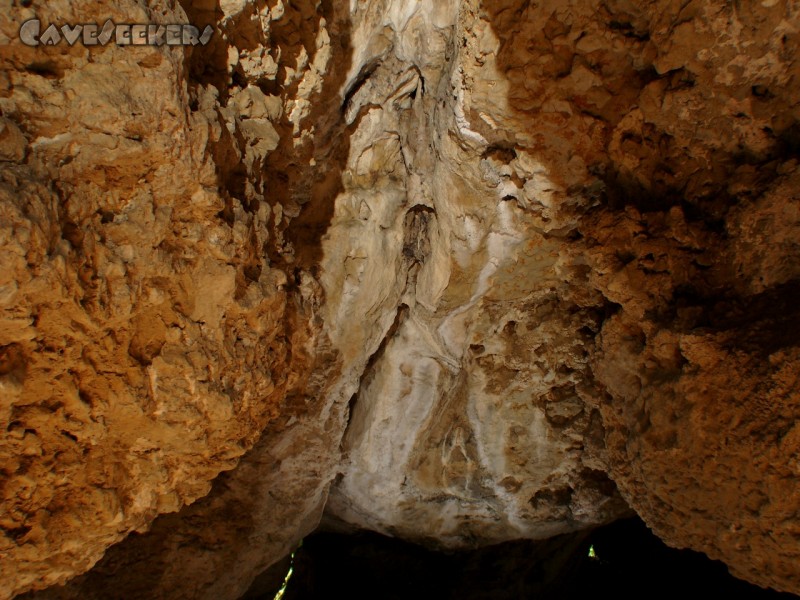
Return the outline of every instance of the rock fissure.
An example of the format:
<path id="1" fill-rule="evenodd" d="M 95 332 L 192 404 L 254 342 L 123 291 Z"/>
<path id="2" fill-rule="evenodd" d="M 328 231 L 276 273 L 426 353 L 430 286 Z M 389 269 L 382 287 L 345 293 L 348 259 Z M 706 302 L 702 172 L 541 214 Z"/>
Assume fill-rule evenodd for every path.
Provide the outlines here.
<path id="1" fill-rule="evenodd" d="M 798 42 L 800 9 L 794 0 L 742 3 L 694 1 L 357 0 L 121 0 L 110 7 L 86 1 L 8 2 L 0 16 L 0 114 L 0 414 L 3 418 L 0 597 L 81 598 L 133 597 L 233 599 L 320 524 L 375 531 L 438 548 L 465 548 L 588 530 L 636 511 L 663 540 L 723 560 L 736 575 L 765 586 L 800 593 L 798 536 L 798 310 L 800 207 Z M 204 47 L 27 47 L 18 41 L 19 24 L 34 17 L 53 22 L 183 22 L 216 29 Z"/>

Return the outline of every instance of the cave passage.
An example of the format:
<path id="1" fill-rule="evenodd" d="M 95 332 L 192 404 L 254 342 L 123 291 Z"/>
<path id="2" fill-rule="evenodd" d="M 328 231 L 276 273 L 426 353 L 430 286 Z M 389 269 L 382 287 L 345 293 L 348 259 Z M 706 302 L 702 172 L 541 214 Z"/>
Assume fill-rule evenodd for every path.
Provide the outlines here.
<path id="1" fill-rule="evenodd" d="M 597 529 L 543 541 L 515 541 L 471 551 L 439 553 L 406 542 L 369 532 L 354 535 L 320 532 L 310 535 L 291 557 L 292 576 L 279 593 L 275 585 L 284 586 L 287 561 L 283 561 L 259 578 L 242 600 L 310 600 L 336 598 L 370 598 L 390 600 L 426 599 L 493 600 L 532 598 L 539 600 L 555 600 L 609 597 L 617 599 L 732 598 L 753 600 L 792 599 L 799 596 L 761 588 L 731 576 L 723 564 L 694 551 L 669 548 L 654 535 L 639 518 L 629 518 Z"/>

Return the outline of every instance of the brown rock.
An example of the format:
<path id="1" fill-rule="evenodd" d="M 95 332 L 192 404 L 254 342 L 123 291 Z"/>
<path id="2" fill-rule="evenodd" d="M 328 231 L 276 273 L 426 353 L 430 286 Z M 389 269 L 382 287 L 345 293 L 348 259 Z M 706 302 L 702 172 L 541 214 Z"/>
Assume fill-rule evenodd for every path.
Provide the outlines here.
<path id="1" fill-rule="evenodd" d="M 0 89 L 0 304 L 0 410 L 9 425 L 0 447 L 4 479 L 0 545 L 4 597 L 58 583 L 97 567 L 40 597 L 106 598 L 118 591 L 154 598 L 235 598 L 321 522 L 337 529 L 367 528 L 437 547 L 472 547 L 520 538 L 541 539 L 606 523 L 634 509 L 666 542 L 704 551 L 753 583 L 799 593 L 797 521 L 798 314 L 800 85 L 796 82 L 798 7 L 788 0 L 757 3 L 498 0 L 328 2 L 121 2 L 104 14 L 96 3 L 59 1 L 1 10 Z M 51 20 L 136 22 L 188 20 L 217 30 L 206 48 L 27 47 L 16 41 L 19 24 L 34 15 Z"/>

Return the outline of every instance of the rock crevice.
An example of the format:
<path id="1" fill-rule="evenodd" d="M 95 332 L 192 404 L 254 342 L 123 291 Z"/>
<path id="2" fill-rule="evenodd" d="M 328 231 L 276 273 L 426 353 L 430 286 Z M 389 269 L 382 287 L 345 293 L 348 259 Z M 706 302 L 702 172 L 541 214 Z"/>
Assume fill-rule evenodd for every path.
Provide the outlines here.
<path id="1" fill-rule="evenodd" d="M 587 1 L 233 0 L 123 0 L 108 8 L 88 1 L 6 2 L 0 15 L 0 281 L 0 413 L 3 417 L 0 597 L 46 588 L 35 597 L 105 598 L 120 589 L 148 598 L 235 598 L 319 524 L 375 531 L 438 548 L 469 548 L 516 539 L 542 539 L 595 527 L 635 510 L 666 543 L 703 551 L 757 584 L 800 593 L 798 574 L 798 326 L 800 82 L 796 78 L 800 9 L 794 0 L 747 4 L 710 0 Z M 17 40 L 19 24 L 34 16 L 48 21 L 190 22 L 217 31 L 206 47 L 26 47 Z"/>

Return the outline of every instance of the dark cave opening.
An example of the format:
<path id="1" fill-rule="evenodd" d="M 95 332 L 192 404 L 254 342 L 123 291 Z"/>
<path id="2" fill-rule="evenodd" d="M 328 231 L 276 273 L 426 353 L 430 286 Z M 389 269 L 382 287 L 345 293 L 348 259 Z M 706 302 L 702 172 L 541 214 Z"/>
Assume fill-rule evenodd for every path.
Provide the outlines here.
<path id="1" fill-rule="evenodd" d="M 532 598 L 549 600 L 606 597 L 621 599 L 703 597 L 773 600 L 799 598 L 794 595 L 761 588 L 731 576 L 724 564 L 697 552 L 670 548 L 653 535 L 639 518 L 618 521 L 590 532 L 581 532 L 538 542 L 515 541 L 475 550 L 449 553 L 435 552 L 407 542 L 369 532 L 352 535 L 318 532 L 306 538 L 291 560 L 292 572 L 280 600 L 313 600 L 339 597 L 390 600 L 426 599 L 493 600 Z M 283 585 L 290 562 L 288 557 L 260 576 L 242 600 L 272 600 Z"/>

